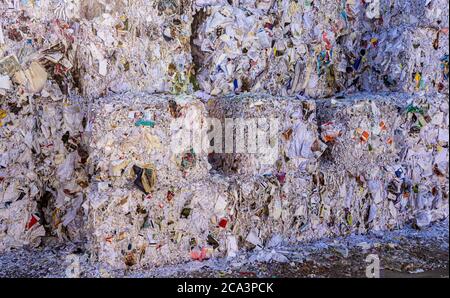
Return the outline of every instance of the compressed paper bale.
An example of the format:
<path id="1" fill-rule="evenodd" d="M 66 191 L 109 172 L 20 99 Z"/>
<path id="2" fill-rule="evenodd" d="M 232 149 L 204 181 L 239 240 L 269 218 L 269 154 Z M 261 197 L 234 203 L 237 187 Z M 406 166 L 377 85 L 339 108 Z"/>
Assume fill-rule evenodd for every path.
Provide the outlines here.
<path id="1" fill-rule="evenodd" d="M 191 12 L 191 1 L 183 0 L 127 1 L 94 1 L 78 0 L 76 1 L 58 1 L 22 2 L 12 7 L 7 2 L 0 4 L 2 15 L 2 27 L 8 28 L 3 39 L 8 52 L 21 56 L 19 64 L 36 63 L 36 59 L 46 64 L 50 79 L 60 80 L 64 78 L 66 84 L 70 86 L 69 90 L 90 98 L 95 98 L 112 92 L 135 91 L 166 92 L 183 92 L 192 91 L 192 82 L 193 71 L 190 52 Z M 40 77 L 26 87 L 31 92 L 40 91 L 45 81 L 40 68 Z"/>
<path id="2" fill-rule="evenodd" d="M 94 97 L 107 94 L 111 90 L 115 92 L 132 91 L 167 92 L 185 92 L 191 90 L 190 80 L 192 74 L 190 49 L 191 15 L 191 8 L 190 1 L 182 0 L 169 1 L 163 0 L 156 1 L 135 1 L 117 6 L 112 9 L 89 20 L 80 21 L 81 28 L 86 28 L 77 39 L 79 46 L 78 63 L 84 66 L 81 79 L 83 94 Z M 95 28 L 96 34 L 90 30 L 90 25 Z M 89 39 L 89 43 L 84 42 Z"/>
<path id="3" fill-rule="evenodd" d="M 195 151 L 194 143 L 187 142 L 185 147 L 175 142 L 180 135 L 187 133 L 190 138 L 189 128 L 195 128 L 206 120 L 206 110 L 202 102 L 191 97 L 159 96 L 144 94 L 125 94 L 117 97 L 100 99 L 92 106 L 90 120 L 90 155 L 89 160 L 92 176 L 91 187 L 88 195 L 89 223 L 91 237 L 90 244 L 92 250 L 98 252 L 98 259 L 115 267 L 153 265 L 158 265 L 190 259 L 189 239 L 197 237 L 202 244 L 207 237 L 209 215 L 218 193 L 216 184 L 209 186 L 208 177 L 209 164 L 207 158 L 207 153 L 202 150 Z M 193 200 L 191 210 L 186 219 L 180 219 L 186 200 Z M 109 246 L 109 237 L 120 237 Z M 212 200 L 211 206 L 197 205 L 206 203 L 208 199 Z M 170 233 L 176 227 L 176 234 Z M 152 231 L 148 230 L 151 221 Z M 160 230 L 155 230 L 157 223 Z M 128 250 L 129 244 L 134 248 Z M 196 224 L 191 223 L 193 217 Z"/>
<path id="4" fill-rule="evenodd" d="M 439 156 L 441 169 L 448 167 L 448 154 L 445 150 L 447 140 L 442 140 L 438 143 L 438 132 L 446 127 L 444 114 L 448 113 L 448 102 L 444 97 L 435 95 L 436 99 L 432 98 L 410 97 L 398 94 L 397 95 L 371 96 L 348 99 L 342 102 L 328 102 L 319 104 L 319 122 L 321 126 L 323 141 L 328 140 L 329 147 L 322 157 L 320 167 L 322 180 L 319 186 L 321 196 L 328 199 L 331 216 L 328 220 L 340 227 L 340 233 L 351 231 L 365 232 L 369 230 L 382 230 L 400 227 L 413 218 L 418 211 L 425 210 L 433 215 L 435 220 L 446 217 L 448 206 L 448 199 L 446 182 L 449 177 L 439 171 L 433 173 L 434 159 Z M 412 116 L 411 111 L 416 111 L 417 116 Z M 419 129 L 423 138 L 418 139 Z M 420 167 L 425 167 L 429 171 L 424 171 Z"/>
<path id="5" fill-rule="evenodd" d="M 161 187 L 153 193 L 150 199 L 138 191 L 118 188 L 109 190 L 99 189 L 90 193 L 89 198 L 89 226 L 90 231 L 89 244 L 90 250 L 94 253 L 98 260 L 117 268 L 149 266 L 157 266 L 165 264 L 172 264 L 194 259 L 200 260 L 214 256 L 224 255 L 226 248 L 227 230 L 219 225 L 219 218 L 226 215 L 226 202 L 227 183 L 223 180 L 212 177 L 212 179 L 203 179 L 199 181 L 187 183 L 177 183 L 173 181 L 171 187 Z"/>
<path id="6" fill-rule="evenodd" d="M 378 219 L 384 219 L 382 202 L 386 195 L 383 185 L 386 174 L 385 167 L 394 165 L 400 148 L 396 147 L 393 140 L 397 117 L 397 107 L 391 102 L 382 98 L 369 97 L 365 100 L 364 96 L 341 102 L 328 102 L 320 106 L 319 121 L 321 125 L 321 136 L 330 146 L 323 156 L 320 167 L 322 177 L 319 181 L 319 187 L 322 196 L 328 204 L 327 208 L 331 211 L 328 220 L 334 222 L 339 228 L 339 232 L 354 231 L 357 226 L 360 232 L 370 228 L 369 224 L 375 225 L 378 229 L 380 224 L 375 219 L 378 210 Z M 369 184 L 373 186 L 370 192 Z M 390 100 L 396 100 L 392 96 Z"/>
<path id="7" fill-rule="evenodd" d="M 424 91 L 431 92 L 438 91 L 443 93 L 448 92 L 448 67 L 444 66 L 448 64 L 448 35 L 448 1 L 439 0 L 433 1 L 416 1 L 402 0 L 396 1 L 376 0 L 369 3 L 363 7 L 364 15 L 358 17 L 356 23 L 352 24 L 352 30 L 351 34 L 341 36 L 334 54 L 336 81 L 342 91 L 346 92 L 371 91 L 392 91 L 413 92 Z M 416 80 L 416 73 L 421 74 Z"/>
<path id="8" fill-rule="evenodd" d="M 225 118 L 236 119 L 278 118 L 280 124 L 273 137 L 277 138 L 279 148 L 275 155 L 274 162 L 266 165 L 259 154 L 231 153 L 213 154 L 209 157 L 214 169 L 229 176 L 232 182 L 229 194 L 231 199 L 234 203 L 234 212 L 236 219 L 233 223 L 233 231 L 240 242 L 239 248 L 262 245 L 275 234 L 280 234 L 293 241 L 303 239 L 318 238 L 325 233 L 319 234 L 313 229 L 308 229 L 311 225 L 311 221 L 315 223 L 319 219 L 310 215 L 307 206 L 318 206 L 319 199 L 313 192 L 314 186 L 312 182 L 317 168 L 319 158 L 326 146 L 318 138 L 317 126 L 315 117 L 316 109 L 314 102 L 293 98 L 273 97 L 256 94 L 210 99 L 207 103 L 210 117 L 221 119 L 222 126 L 225 126 Z"/>
<path id="9" fill-rule="evenodd" d="M 310 100 L 298 100 L 294 98 L 280 97 L 273 97 L 256 94 L 211 99 L 206 103 L 210 118 L 220 121 L 220 125 L 213 124 L 214 131 L 221 130 L 217 140 L 213 139 L 214 144 L 210 147 L 211 153 L 209 159 L 214 168 L 226 174 L 244 174 L 252 175 L 293 173 L 299 171 L 312 172 L 315 168 L 315 162 L 323 149 L 317 133 L 315 103 Z"/>
<path id="10" fill-rule="evenodd" d="M 306 214 L 295 214 L 304 211 L 312 198 L 312 178 L 318 166 L 317 160 L 324 148 L 324 144 L 318 139 L 315 115 L 316 111 L 314 102 L 292 98 L 273 97 L 254 94 L 240 96 L 211 99 L 207 102 L 210 117 L 219 119 L 225 128 L 225 118 L 250 120 L 265 119 L 275 119 L 277 124 L 270 138 L 277 149 L 273 153 L 274 158 L 268 164 L 261 153 L 237 153 L 236 147 L 228 153 L 213 153 L 210 157 L 210 161 L 216 170 L 232 177 L 233 181 L 229 194 L 234 204 L 234 211 L 236 218 L 233 229 L 240 241 L 240 247 L 247 247 L 250 242 L 246 239 L 250 234 L 250 241 L 261 241 L 258 245 L 262 245 L 275 233 L 281 234 L 288 238 L 294 239 L 307 238 L 300 231 L 303 226 L 307 224 Z M 252 128 L 248 127 L 246 136 L 247 142 Z M 234 141 L 235 145 L 239 137 L 235 130 Z M 298 211 L 302 203 L 305 208 Z M 236 131 L 239 126 L 235 121 Z"/>
<path id="11" fill-rule="evenodd" d="M 145 94 L 125 94 L 120 96 L 104 98 L 99 100 L 92 106 L 90 124 L 92 128 L 90 140 L 90 158 L 91 172 L 95 181 L 113 182 L 115 186 L 133 185 L 131 178 L 136 179 L 136 174 L 132 166 L 154 170 L 155 187 L 175 181 L 188 179 L 193 180 L 208 176 L 209 164 L 207 160 L 207 153 L 196 147 L 196 141 L 190 139 L 190 129 L 195 132 L 200 132 L 195 128 L 206 120 L 206 110 L 201 102 L 190 97 L 156 96 Z M 187 136 L 186 143 L 182 142 Z"/>
<path id="12" fill-rule="evenodd" d="M 334 69 L 337 91 L 349 92 L 387 90 L 392 91 L 415 92 L 426 89 L 430 92 L 439 91 L 444 93 L 448 88 L 448 79 L 444 78 L 445 66 L 441 66 L 441 60 L 448 55 L 448 1 L 439 0 L 425 1 L 417 1 L 401 0 L 397 1 L 381 0 L 375 0 L 364 3 L 350 2 L 342 12 L 347 14 L 351 28 L 348 34 L 341 34 L 333 50 Z M 416 85 L 415 76 L 420 71 L 422 82 Z"/>
<path id="13" fill-rule="evenodd" d="M 352 52 L 367 38 L 364 33 L 372 31 L 371 21 L 365 15 L 366 8 L 358 2 L 307 1 L 303 3 L 285 0 L 281 1 L 249 2 L 217 5 L 217 1 L 195 1 L 204 10 L 197 10 L 193 21 L 199 19 L 201 23 L 193 34 L 193 57 L 197 64 L 198 72 L 197 76 L 201 89 L 213 95 L 232 93 L 236 91 L 266 92 L 271 94 L 288 95 L 304 94 L 313 97 L 326 97 L 338 92 L 353 89 L 357 83 L 347 83 L 355 80 L 354 74 L 349 80 L 348 69 L 352 65 L 351 60 L 357 60 L 359 53 L 354 56 Z"/>

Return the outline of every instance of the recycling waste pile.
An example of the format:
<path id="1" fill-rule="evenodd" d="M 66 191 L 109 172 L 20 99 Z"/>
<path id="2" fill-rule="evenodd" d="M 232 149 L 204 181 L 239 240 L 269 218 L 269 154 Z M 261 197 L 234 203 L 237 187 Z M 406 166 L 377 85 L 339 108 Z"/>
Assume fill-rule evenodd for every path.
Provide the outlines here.
<path id="1" fill-rule="evenodd" d="M 83 244 L 93 260 L 119 268 L 134 268 L 237 255 L 240 250 L 259 250 L 277 235 L 291 243 L 350 234 L 397 229 L 411 223 L 419 230 L 448 217 L 449 124 L 448 75 L 448 0 L 291 1 L 287 0 L 230 1 L 220 0 L 140 0 L 136 1 L 82 0 L 52 0 L 30 1 L 0 0 L 0 252 L 22 247 L 70 243 Z M 182 142 L 187 132 L 193 142 Z"/>

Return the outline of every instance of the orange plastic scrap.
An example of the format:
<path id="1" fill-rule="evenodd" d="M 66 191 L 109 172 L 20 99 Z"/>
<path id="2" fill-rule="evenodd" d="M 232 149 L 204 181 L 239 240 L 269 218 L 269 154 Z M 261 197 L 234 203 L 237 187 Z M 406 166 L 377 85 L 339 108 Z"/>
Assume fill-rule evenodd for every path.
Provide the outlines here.
<path id="1" fill-rule="evenodd" d="M 390 136 L 387 140 L 387 144 L 392 145 L 393 141 L 393 138 L 391 137 Z"/>
<path id="2" fill-rule="evenodd" d="M 331 135 L 325 135 L 324 137 L 324 141 L 327 142 L 331 142 L 335 140 L 335 137 Z"/>
<path id="3" fill-rule="evenodd" d="M 368 131 L 363 131 L 360 137 L 360 140 L 364 143 L 368 141 L 370 134 Z"/>
<path id="4" fill-rule="evenodd" d="M 382 131 L 386 131 L 387 129 L 384 121 L 381 121 L 379 124 L 379 126 Z"/>
<path id="5" fill-rule="evenodd" d="M 339 137 L 341 135 L 341 131 L 340 130 L 335 128 L 333 122 L 329 122 L 322 124 L 322 129 L 323 131 L 322 136 L 323 140 L 327 143 L 330 142 L 334 142 L 338 136 Z"/>
<path id="6" fill-rule="evenodd" d="M 112 243 L 113 236 L 109 236 L 105 238 L 105 241 L 109 243 Z"/>

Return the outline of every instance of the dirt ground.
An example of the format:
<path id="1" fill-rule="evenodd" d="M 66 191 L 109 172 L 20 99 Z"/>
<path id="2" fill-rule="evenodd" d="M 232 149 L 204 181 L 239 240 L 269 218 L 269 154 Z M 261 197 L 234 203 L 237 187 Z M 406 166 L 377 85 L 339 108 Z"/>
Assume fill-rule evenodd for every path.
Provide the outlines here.
<path id="1" fill-rule="evenodd" d="M 79 255 L 80 265 L 80 277 L 218 277 L 222 278 L 233 277 L 297 277 L 301 278 L 332 277 L 353 277 L 362 278 L 366 277 L 366 257 L 371 254 L 378 256 L 380 263 L 380 276 L 388 278 L 420 277 L 449 277 L 449 244 L 448 219 L 420 232 L 410 227 L 395 231 L 372 233 L 368 235 L 354 235 L 308 243 L 299 243 L 295 245 L 279 245 L 259 251 L 243 252 L 237 257 L 231 260 L 221 259 L 213 259 L 201 262 L 193 262 L 156 268 L 147 268 L 136 270 L 112 270 L 99 264 L 89 262 L 89 256 L 81 246 L 61 247 L 48 247 L 40 249 L 25 248 L 0 254 L 0 277 L 65 277 L 68 264 L 67 255 Z"/>

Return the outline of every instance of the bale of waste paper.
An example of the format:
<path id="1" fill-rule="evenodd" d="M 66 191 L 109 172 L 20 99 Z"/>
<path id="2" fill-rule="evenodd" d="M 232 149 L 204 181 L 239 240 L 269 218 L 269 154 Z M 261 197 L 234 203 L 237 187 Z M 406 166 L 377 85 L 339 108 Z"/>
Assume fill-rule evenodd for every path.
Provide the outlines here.
<path id="1" fill-rule="evenodd" d="M 198 23 L 196 30 L 192 34 L 193 39 L 192 48 L 193 58 L 198 68 L 197 79 L 202 90 L 213 95 L 224 95 L 238 91 L 264 92 L 283 95 L 304 93 L 314 97 L 329 95 L 336 91 L 334 86 L 333 51 L 336 51 L 336 41 L 339 36 L 348 34 L 351 25 L 346 16 L 342 16 L 343 8 L 339 4 L 326 1 L 305 2 L 301 4 L 293 1 L 270 1 L 230 3 L 226 1 L 195 1 L 196 6 L 200 7 L 193 16 L 194 24 Z"/>
<path id="2" fill-rule="evenodd" d="M 318 186 L 327 215 L 324 219 L 336 234 L 398 228 L 418 217 L 426 217 L 429 221 L 425 225 L 448 216 L 448 173 L 444 172 L 448 169 L 448 99 L 438 95 L 426 97 L 391 94 L 374 96 L 374 95 L 360 96 L 338 101 L 327 101 L 319 104 L 318 116 L 322 139 L 328 146 L 320 161 L 320 177 Z"/>
<path id="3" fill-rule="evenodd" d="M 145 218 L 150 221 L 152 236 L 157 247 L 163 246 L 164 253 L 138 257 L 140 264 L 160 264 L 189 259 L 202 259 L 216 254 L 234 256 L 241 245 L 249 245 L 245 238 L 256 228 L 262 228 L 264 235 L 257 235 L 265 239 L 274 233 L 282 233 L 290 230 L 290 223 L 283 224 L 287 217 L 293 217 L 298 200 L 304 200 L 311 190 L 311 174 L 315 169 L 319 150 L 315 120 L 315 106 L 312 101 L 260 96 L 247 96 L 211 99 L 205 103 L 191 98 L 126 94 L 100 100 L 91 108 L 90 159 L 93 176 L 89 197 L 89 226 L 92 230 L 91 244 L 102 261 L 114 254 L 111 265 L 125 266 L 122 238 L 120 248 L 104 240 L 117 230 L 135 229 L 139 232 Z M 277 122 L 273 135 L 266 134 L 267 142 L 271 138 L 277 140 L 275 159 L 266 164 L 258 154 L 240 154 L 240 162 L 235 172 L 226 167 L 216 168 L 212 179 L 208 171 L 220 158 L 225 163 L 236 158 L 233 149 L 229 154 L 210 156 L 218 141 L 224 146 L 228 139 L 222 133 L 215 135 L 212 131 L 224 128 L 221 124 L 227 116 L 231 119 L 266 120 L 266 126 L 273 117 Z M 171 151 L 172 139 L 185 124 L 197 120 L 206 124 L 206 150 L 188 154 L 196 159 L 191 168 L 184 168 L 182 156 Z M 124 213 L 129 220 L 119 219 L 121 212 L 116 201 L 122 202 L 126 209 Z M 161 243 L 162 235 L 178 239 Z M 270 208 L 271 219 L 266 221 L 266 208 Z M 196 244 L 189 249 L 186 243 L 192 240 Z M 279 195 L 270 202 L 276 188 Z M 262 218 L 256 223 L 254 211 Z M 170 125 L 175 120 L 181 120 L 180 125 Z M 231 136 L 231 142 L 238 140 L 238 136 Z M 127 236 L 128 242 L 138 238 Z M 140 206 L 130 207 L 128 201 Z M 282 208 L 287 209 L 281 219 Z M 184 224 L 194 218 L 193 224 Z M 234 133 L 236 128 L 231 128 L 229 132 Z M 219 125 L 211 130 L 210 125 Z M 192 189 L 198 189 L 193 195 Z M 256 202 L 257 206 L 250 206 Z"/>
<path id="4" fill-rule="evenodd" d="M 129 2 L 119 1 L 111 3 L 96 0 L 82 1 L 5 2 L 0 4 L 0 12 L 2 20 L 0 24 L 0 61 L 4 54 L 11 53 L 17 57 L 19 65 L 26 66 L 17 78 L 31 92 L 40 92 L 44 86 L 46 79 L 64 80 L 71 92 L 91 98 L 103 96 L 112 92 L 135 91 L 164 92 L 185 92 L 192 91 L 194 78 L 194 70 L 190 53 L 190 41 L 192 17 L 192 0 L 163 1 L 159 0 L 146 1 L 142 0 Z M 0 75 L 4 74 L 0 62 Z M 12 78 L 19 69 L 10 74 Z M 45 66 L 44 68 L 38 64 L 37 60 Z M 26 82 L 31 78 L 33 82 Z"/>
<path id="5" fill-rule="evenodd" d="M 207 121 L 207 114 L 203 103 L 191 97 L 155 96 L 144 94 L 126 94 L 99 100 L 92 107 L 90 121 L 90 171 L 92 178 L 88 200 L 89 215 L 88 222 L 91 229 L 90 245 L 98 252 L 99 260 L 109 260 L 113 266 L 124 266 L 137 263 L 142 264 L 159 264 L 190 259 L 189 241 L 194 237 L 198 239 L 200 245 L 204 245 L 208 235 L 199 234 L 206 232 L 213 209 L 205 205 L 197 206 L 209 200 L 214 204 L 219 191 L 214 183 L 208 181 L 209 165 L 206 152 L 195 146 L 190 133 L 200 133 L 202 123 Z M 123 255 L 123 239 L 127 239 L 131 248 Z M 181 139 L 188 137 L 186 145 Z M 194 185 L 198 185 L 198 190 L 194 192 Z M 112 236 L 114 240 L 104 239 Z"/>
<path id="6" fill-rule="evenodd" d="M 145 94 L 125 94 L 118 96 L 100 99 L 93 104 L 90 113 L 90 136 L 89 140 L 91 173 L 94 181 L 112 183 L 114 187 L 132 186 L 147 194 L 160 186 L 179 180 L 190 180 L 199 179 L 208 175 L 209 165 L 206 152 L 201 145 L 201 124 L 206 121 L 207 116 L 205 107 L 200 101 L 190 97 L 156 96 Z"/>

